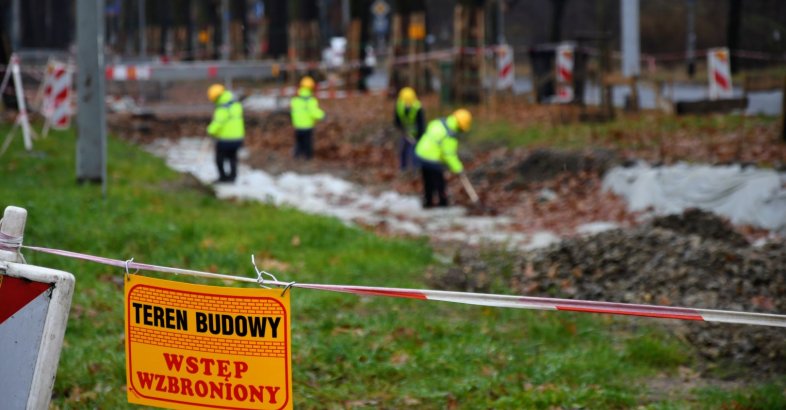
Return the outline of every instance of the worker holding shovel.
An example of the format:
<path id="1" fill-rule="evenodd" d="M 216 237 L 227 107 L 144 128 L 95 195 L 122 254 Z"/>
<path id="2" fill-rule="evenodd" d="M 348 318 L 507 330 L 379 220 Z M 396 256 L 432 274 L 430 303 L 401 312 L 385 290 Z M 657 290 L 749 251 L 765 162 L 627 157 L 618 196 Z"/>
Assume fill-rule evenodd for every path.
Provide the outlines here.
<path id="1" fill-rule="evenodd" d="M 415 145 L 425 131 L 425 117 L 423 108 L 414 90 L 410 87 L 405 87 L 400 90 L 394 113 L 394 123 L 396 127 L 401 132 L 399 156 L 400 166 L 400 170 L 404 171 L 410 168 L 416 169 L 417 165 L 414 149 Z"/>
<path id="2" fill-rule="evenodd" d="M 463 173 L 464 167 L 457 154 L 458 148 L 458 136 L 469 131 L 472 123 L 472 116 L 468 110 L 462 108 L 457 110 L 451 115 L 431 121 L 425 133 L 418 142 L 415 149 L 416 155 L 421 163 L 424 193 L 423 207 L 428 209 L 436 205 L 432 202 L 436 193 L 438 200 L 437 206 L 444 207 L 448 206 L 444 173 L 446 169 L 455 174 L 459 174 L 465 187 L 470 186 Z M 467 190 L 473 201 L 477 203 L 477 195 L 473 196 L 474 190 Z"/>

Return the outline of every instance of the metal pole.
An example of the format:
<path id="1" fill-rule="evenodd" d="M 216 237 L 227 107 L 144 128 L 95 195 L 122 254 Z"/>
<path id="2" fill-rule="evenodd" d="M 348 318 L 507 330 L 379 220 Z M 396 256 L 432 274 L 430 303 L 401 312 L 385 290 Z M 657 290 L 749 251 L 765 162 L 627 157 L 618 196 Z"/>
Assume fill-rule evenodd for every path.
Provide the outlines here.
<path id="1" fill-rule="evenodd" d="M 640 56 L 639 33 L 639 0 L 621 0 L 622 36 L 622 52 L 623 56 L 622 65 L 622 72 L 625 77 L 634 77 L 640 75 Z"/>
<path id="2" fill-rule="evenodd" d="M 350 20 L 351 19 L 350 14 L 350 0 L 341 0 L 341 6 L 342 26 L 343 34 L 346 38 L 348 36 Z"/>
<path id="3" fill-rule="evenodd" d="M 104 47 L 103 0 L 77 0 L 77 84 L 78 100 L 77 123 L 78 135 L 76 149 L 76 176 L 78 182 L 101 182 L 104 195 L 106 195 L 106 141 L 105 100 Z"/>
<path id="4" fill-rule="evenodd" d="M 11 22 L 11 31 L 10 35 L 11 39 L 11 48 L 13 52 L 19 49 L 21 45 L 21 11 L 20 0 L 13 0 L 11 6 L 11 14 L 10 18 Z"/>
<path id="5" fill-rule="evenodd" d="M 782 121 L 781 125 L 782 127 L 781 132 L 781 136 L 784 142 L 786 142 L 786 75 L 784 78 L 782 92 L 782 102 L 781 117 Z"/>
<path id="6" fill-rule="evenodd" d="M 695 23 L 695 0 L 687 0 L 687 29 L 686 50 L 687 70 L 689 77 L 693 77 L 695 73 L 695 48 L 696 44 Z"/>
<path id="7" fill-rule="evenodd" d="M 139 31 L 140 41 L 140 54 L 142 57 L 146 57 L 147 48 L 146 33 L 146 15 L 145 10 L 146 8 L 145 4 L 145 0 L 138 0 Z"/>
<path id="8" fill-rule="evenodd" d="M 221 56 L 222 60 L 229 60 L 230 56 L 230 41 L 229 37 L 230 33 L 230 13 L 228 0 L 221 0 L 222 37 Z"/>
<path id="9" fill-rule="evenodd" d="M 506 43 L 504 28 L 504 8 L 505 8 L 503 0 L 497 0 L 497 45 L 502 45 Z"/>

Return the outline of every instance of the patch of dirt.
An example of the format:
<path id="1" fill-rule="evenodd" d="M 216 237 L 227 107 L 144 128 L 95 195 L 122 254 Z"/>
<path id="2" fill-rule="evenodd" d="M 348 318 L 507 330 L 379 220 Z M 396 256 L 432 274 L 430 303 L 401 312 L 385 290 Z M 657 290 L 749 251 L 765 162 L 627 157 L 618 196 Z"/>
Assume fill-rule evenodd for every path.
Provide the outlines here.
<path id="1" fill-rule="evenodd" d="M 593 236 L 572 238 L 544 249 L 513 254 L 485 254 L 475 249 L 462 248 L 457 251 L 453 264 L 444 270 L 430 272 L 430 285 L 440 289 L 475 291 L 490 291 L 492 279 L 505 277 L 512 292 L 523 295 L 712 309 L 781 314 L 786 311 L 786 242 L 773 242 L 761 247 L 748 246 L 741 237 L 717 235 L 728 222 L 703 212 L 689 211 L 676 218 L 667 216 L 633 228 L 608 231 Z M 786 341 L 782 328 L 695 322 L 679 322 L 677 332 L 695 347 L 702 357 L 714 362 L 725 363 L 764 373 L 786 374 Z M 675 220 L 683 221 L 685 226 L 675 225 Z M 664 226 L 677 226 L 675 231 Z"/>

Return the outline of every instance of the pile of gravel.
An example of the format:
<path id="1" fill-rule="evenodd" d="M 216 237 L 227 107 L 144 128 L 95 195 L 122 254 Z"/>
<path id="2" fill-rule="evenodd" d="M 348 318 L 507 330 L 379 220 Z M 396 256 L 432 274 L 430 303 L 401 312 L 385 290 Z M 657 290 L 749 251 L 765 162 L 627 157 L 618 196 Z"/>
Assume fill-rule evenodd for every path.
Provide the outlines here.
<path id="1" fill-rule="evenodd" d="M 766 313 L 786 313 L 786 243 L 772 243 L 759 247 L 752 247 L 722 220 L 710 214 L 699 211 L 689 211 L 680 216 L 659 218 L 648 224 L 629 229 L 608 231 L 593 236 L 568 239 L 550 247 L 516 255 L 482 254 L 478 250 L 462 249 L 456 257 L 456 265 L 431 276 L 431 286 L 482 292 L 489 290 L 491 278 L 505 277 L 514 292 L 524 295 L 675 306 L 693 308 L 731 310 Z M 701 323 L 692 322 L 679 327 L 679 331 L 704 356 L 717 362 L 733 360 L 735 365 L 770 372 L 786 373 L 786 329 L 772 327 Z"/>

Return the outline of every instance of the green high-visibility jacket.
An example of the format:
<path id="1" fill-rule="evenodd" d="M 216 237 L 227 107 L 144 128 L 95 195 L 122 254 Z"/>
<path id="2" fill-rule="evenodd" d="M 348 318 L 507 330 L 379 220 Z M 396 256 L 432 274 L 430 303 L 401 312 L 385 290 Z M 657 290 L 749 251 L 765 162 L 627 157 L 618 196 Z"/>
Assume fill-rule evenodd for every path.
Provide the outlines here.
<path id="1" fill-rule="evenodd" d="M 398 99 L 396 106 L 397 123 L 399 123 L 406 133 L 417 140 L 422 132 L 422 120 L 420 126 L 421 130 L 418 130 L 418 114 L 422 108 L 421 101 L 415 100 L 409 107 L 402 101 Z"/>
<path id="2" fill-rule="evenodd" d="M 418 142 L 415 149 L 415 153 L 421 160 L 445 165 L 452 173 L 459 173 L 463 171 L 463 165 L 457 155 L 458 147 L 458 141 L 456 137 L 458 133 L 458 123 L 455 117 L 451 115 L 446 118 L 437 119 L 430 122 L 425 133 Z"/>
<path id="3" fill-rule="evenodd" d="M 216 138 L 222 140 L 240 140 L 244 138 L 245 132 L 242 104 L 234 98 L 234 95 L 229 91 L 225 91 L 216 99 L 216 106 L 212 120 L 207 128 L 207 133 Z"/>
<path id="4" fill-rule="evenodd" d="M 317 100 L 312 94 L 311 90 L 304 88 L 300 88 L 297 95 L 292 98 L 290 103 L 292 124 L 295 129 L 306 130 L 314 128 L 316 122 L 322 120 L 326 114 L 320 108 Z"/>

